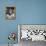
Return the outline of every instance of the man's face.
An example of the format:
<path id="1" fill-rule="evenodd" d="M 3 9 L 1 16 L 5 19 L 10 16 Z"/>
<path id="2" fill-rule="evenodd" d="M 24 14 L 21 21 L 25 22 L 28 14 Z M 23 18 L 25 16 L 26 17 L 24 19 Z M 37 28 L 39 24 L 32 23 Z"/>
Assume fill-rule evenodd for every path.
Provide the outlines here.
<path id="1" fill-rule="evenodd" d="M 9 9 L 9 13 L 12 14 L 13 12 L 13 10 L 11 9 Z"/>

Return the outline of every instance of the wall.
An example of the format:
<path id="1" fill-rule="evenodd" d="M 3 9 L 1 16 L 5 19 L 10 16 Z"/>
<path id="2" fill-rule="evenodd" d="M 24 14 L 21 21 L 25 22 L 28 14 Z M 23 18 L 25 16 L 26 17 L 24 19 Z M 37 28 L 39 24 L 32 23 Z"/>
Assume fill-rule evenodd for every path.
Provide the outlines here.
<path id="1" fill-rule="evenodd" d="M 6 44 L 8 43 L 7 35 L 8 37 L 9 32 L 17 32 L 15 33 L 19 32 L 17 30 L 17 24 L 46 24 L 46 0 L 0 0 L 0 44 L 3 44 L 1 43 Z M 12 5 L 16 6 L 16 20 L 10 21 L 6 20 L 5 17 L 5 7 L 8 6 L 9 6 Z M 17 43 L 17 40 L 16 41 Z"/>
<path id="2" fill-rule="evenodd" d="M 46 0 L 17 0 L 16 3 L 17 13 L 17 17 L 19 17 L 19 24 L 46 24 Z"/>
<path id="3" fill-rule="evenodd" d="M 17 18 L 16 16 L 16 20 L 9 21 L 5 19 L 5 14 L 6 10 L 5 12 L 7 6 L 12 6 L 10 5 L 15 6 L 16 6 L 16 0 L 11 0 L 13 1 L 9 0 L 0 0 L 0 44 L 7 44 L 9 42 L 8 38 L 8 34 L 11 32 L 16 32 L 16 36 L 17 34 L 17 28 L 16 30 L 17 26 Z M 17 41 L 18 43 L 17 38 L 15 42 L 17 43 Z"/>

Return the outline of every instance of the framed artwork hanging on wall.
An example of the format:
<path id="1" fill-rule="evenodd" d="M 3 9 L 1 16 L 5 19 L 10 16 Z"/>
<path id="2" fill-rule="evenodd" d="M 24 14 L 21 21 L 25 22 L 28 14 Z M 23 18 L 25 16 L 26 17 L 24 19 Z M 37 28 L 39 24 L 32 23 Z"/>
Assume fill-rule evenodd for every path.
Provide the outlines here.
<path id="1" fill-rule="evenodd" d="M 6 7 L 6 19 L 9 20 L 15 20 L 16 16 L 16 7 Z"/>

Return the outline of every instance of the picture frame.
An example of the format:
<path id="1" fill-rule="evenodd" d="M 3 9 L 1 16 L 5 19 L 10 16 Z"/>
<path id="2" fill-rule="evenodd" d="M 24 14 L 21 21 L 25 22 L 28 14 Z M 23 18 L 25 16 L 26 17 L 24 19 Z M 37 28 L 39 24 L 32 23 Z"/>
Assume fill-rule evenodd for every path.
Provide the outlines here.
<path id="1" fill-rule="evenodd" d="M 20 24 L 18 25 L 18 38 L 20 39 L 18 41 L 20 42 L 21 40 L 25 40 L 26 39 L 26 40 L 31 40 L 31 41 L 46 41 L 46 24 Z M 28 36 L 28 37 L 25 38 L 25 35 L 24 32 L 28 30 L 28 32 L 26 33 L 26 36 Z M 37 36 L 37 37 L 34 37 Z M 33 33 L 31 34 L 31 33 Z M 29 36 L 31 36 L 29 37 Z M 41 38 L 43 38 L 41 39 Z M 24 35 L 23 34 L 24 34 Z M 28 35 L 27 35 L 28 34 Z M 33 37 L 32 36 L 33 36 Z M 31 38 L 32 37 L 32 38 Z M 38 37 L 39 37 L 39 38 Z M 34 39 L 33 39 L 34 38 Z M 37 40 L 36 40 L 37 39 Z"/>
<path id="2" fill-rule="evenodd" d="M 6 7 L 5 18 L 8 20 L 15 20 L 16 18 L 16 7 L 14 6 L 8 6 Z"/>

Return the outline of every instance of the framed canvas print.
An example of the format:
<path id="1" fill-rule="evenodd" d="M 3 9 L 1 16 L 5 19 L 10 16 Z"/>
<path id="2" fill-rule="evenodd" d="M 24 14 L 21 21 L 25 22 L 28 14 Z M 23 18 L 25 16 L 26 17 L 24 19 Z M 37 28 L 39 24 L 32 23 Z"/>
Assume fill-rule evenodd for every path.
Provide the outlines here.
<path id="1" fill-rule="evenodd" d="M 42 25 L 36 24 L 19 24 L 18 27 L 18 41 L 20 44 L 20 46 L 28 46 L 26 45 L 30 46 L 34 44 L 34 43 L 40 45 L 38 44 L 42 45 L 40 43 L 44 44 L 42 43 L 45 42 L 46 44 L 46 25 L 42 24 L 44 25 L 40 24 Z"/>
<path id="2" fill-rule="evenodd" d="M 32 24 L 28 25 L 30 24 L 26 25 L 28 24 L 23 25 L 25 24 L 21 25 L 22 24 L 18 25 L 18 29 L 20 32 L 20 40 L 25 39 L 25 40 L 38 41 L 46 41 L 46 25 L 30 25 Z M 20 29 L 19 30 L 19 28 L 20 28 Z M 18 33 L 19 33 L 19 32 L 18 31 Z"/>
<path id="3" fill-rule="evenodd" d="M 15 20 L 16 16 L 16 7 L 6 7 L 6 19 L 11 20 Z"/>

